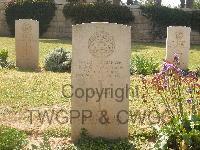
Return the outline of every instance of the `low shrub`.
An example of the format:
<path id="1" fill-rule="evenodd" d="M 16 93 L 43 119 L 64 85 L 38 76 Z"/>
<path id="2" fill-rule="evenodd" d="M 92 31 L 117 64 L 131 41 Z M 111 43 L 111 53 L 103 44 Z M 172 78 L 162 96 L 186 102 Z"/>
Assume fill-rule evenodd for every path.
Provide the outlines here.
<path id="1" fill-rule="evenodd" d="M 143 56 L 140 56 L 136 55 L 136 56 L 131 58 L 130 72 L 132 76 L 135 72 L 136 74 L 149 75 L 157 72 L 158 70 L 159 63 L 157 62 L 152 58 L 147 58 Z"/>
<path id="2" fill-rule="evenodd" d="M 13 62 L 9 60 L 8 59 L 8 51 L 6 50 L 1 50 L 0 53 L 0 68 L 10 68 L 10 69 L 15 67 L 15 66 L 14 62 Z"/>
<path id="3" fill-rule="evenodd" d="M 133 17 L 132 13 L 128 7 L 124 6 L 113 5 L 109 3 L 94 3 L 90 4 L 80 3 L 69 3 L 71 4 L 67 4 L 64 6 L 63 13 L 66 18 L 71 18 L 74 23 L 77 24 L 95 22 L 105 22 L 116 23 L 127 24 L 132 21 L 134 20 L 134 15 Z"/>
<path id="4" fill-rule="evenodd" d="M 0 149 L 3 150 L 21 150 L 27 143 L 26 137 L 27 139 L 27 137 L 25 133 L 21 131 L 19 131 L 16 129 L 8 127 L 2 126 L 0 126 Z"/>
<path id="5" fill-rule="evenodd" d="M 53 17 L 54 17 L 56 8 L 54 2 L 50 0 L 16 0 L 18 1 L 13 1 L 9 2 L 5 10 L 5 14 L 7 23 L 9 27 L 11 34 L 14 35 L 15 33 L 15 20 L 22 19 L 29 19 L 38 20 L 39 22 L 39 27 L 40 35 L 41 35 L 46 32 Z"/>
<path id="6" fill-rule="evenodd" d="M 57 48 L 59 49 L 56 49 L 51 52 L 46 56 L 45 61 L 45 66 L 44 66 L 47 71 L 60 72 L 70 72 L 71 70 L 71 63 L 72 59 L 71 56 L 71 52 L 67 51 L 66 50 L 62 48 Z"/>
<path id="7" fill-rule="evenodd" d="M 67 145 L 66 149 L 75 150 L 77 146 L 77 148 L 83 150 L 89 149 L 94 150 L 130 150 L 134 149 L 134 147 L 133 143 L 129 142 L 129 140 L 127 139 L 121 139 L 111 140 L 107 140 L 103 138 L 91 138 L 88 134 L 88 132 L 84 129 L 82 129 L 81 136 L 80 138 L 75 145 Z"/>

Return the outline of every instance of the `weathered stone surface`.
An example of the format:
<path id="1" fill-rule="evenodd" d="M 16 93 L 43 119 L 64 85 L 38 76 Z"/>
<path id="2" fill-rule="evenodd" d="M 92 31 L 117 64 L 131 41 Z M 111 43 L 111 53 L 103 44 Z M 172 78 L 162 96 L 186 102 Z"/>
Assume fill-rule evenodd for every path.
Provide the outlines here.
<path id="1" fill-rule="evenodd" d="M 178 55 L 180 59 L 180 63 L 179 67 L 183 69 L 187 69 L 188 65 L 189 56 L 190 42 L 190 36 L 191 28 L 187 27 L 179 26 L 171 26 L 167 28 L 167 32 L 166 49 L 166 60 L 172 63 L 174 63 L 174 55 L 176 54 Z"/>
<path id="2" fill-rule="evenodd" d="M 16 66 L 22 69 L 38 69 L 39 65 L 39 22 L 35 20 L 27 19 L 19 19 L 21 20 L 16 20 L 15 25 L 15 35 L 16 53 Z"/>
<path id="3" fill-rule="evenodd" d="M 90 135 L 96 137 L 102 137 L 111 139 L 120 138 L 118 137 L 124 138 L 128 137 L 128 126 L 127 122 L 128 118 L 128 89 L 130 82 L 129 62 L 131 51 L 131 28 L 127 26 L 113 23 L 90 23 L 86 24 L 82 24 L 73 26 L 72 49 L 73 49 L 72 54 L 73 59 L 72 66 L 72 85 L 73 87 L 72 92 L 74 93 L 72 97 L 72 114 L 71 112 L 72 120 L 72 140 L 76 141 L 79 137 L 80 132 L 82 128 L 87 129 Z M 78 97 L 81 90 L 88 91 L 90 98 L 85 95 L 82 97 Z M 108 113 L 105 117 L 102 118 L 103 113 Z M 98 92 L 102 93 L 102 97 L 98 96 Z M 120 98 L 120 91 L 124 93 Z M 80 117 L 76 117 L 79 113 Z M 119 94 L 117 97 L 116 92 Z"/>

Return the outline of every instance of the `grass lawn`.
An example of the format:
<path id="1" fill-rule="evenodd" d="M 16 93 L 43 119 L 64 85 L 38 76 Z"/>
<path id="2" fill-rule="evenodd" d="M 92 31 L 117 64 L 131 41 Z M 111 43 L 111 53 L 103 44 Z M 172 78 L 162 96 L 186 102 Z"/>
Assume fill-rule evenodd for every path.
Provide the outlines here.
<path id="1" fill-rule="evenodd" d="M 65 99 L 62 95 L 62 85 L 66 84 L 71 82 L 69 73 L 55 73 L 43 71 L 39 72 L 22 71 L 16 70 L 12 70 L 2 69 L 0 72 L 0 109 L 3 107 L 11 107 L 16 113 L 30 108 L 47 106 L 51 106 L 58 105 L 65 106 L 69 104 L 69 99 Z M 135 42 L 137 43 L 132 43 L 132 55 L 143 55 L 146 57 L 153 57 L 157 61 L 161 63 L 165 55 L 165 44 L 147 43 L 139 43 Z M 71 40 L 46 39 L 40 39 L 40 66 L 43 67 L 43 63 L 45 57 L 49 51 L 55 48 L 62 47 L 70 50 L 72 49 Z M 9 51 L 9 58 L 15 62 L 15 42 L 14 38 L 0 37 L 0 50 L 5 49 Z M 191 45 L 190 56 L 189 69 L 193 70 L 200 66 L 200 45 Z M 139 99 L 138 102 L 131 102 L 130 107 L 135 107 L 139 109 L 144 105 Z M 132 76 L 132 85 L 139 84 L 139 76 Z M 131 129 L 131 133 L 134 133 L 136 129 L 132 125 Z M 145 105 L 146 108 L 151 107 L 151 103 L 147 104 L 149 105 Z M 0 125 L 2 121 L 1 113 L 0 114 Z M 142 130 L 138 131 L 142 133 Z"/>
<path id="2" fill-rule="evenodd" d="M 62 95 L 62 85 L 70 82 L 70 74 L 66 73 L 57 73 L 47 72 L 43 71 L 38 73 L 34 72 L 25 72 L 14 70 L 0 70 L 0 104 L 2 105 L 11 106 L 17 108 L 21 108 L 34 107 L 44 105 L 51 105 L 59 103 L 64 103 L 67 101 Z M 146 57 L 152 57 L 161 63 L 165 55 L 165 44 L 145 43 L 132 43 L 132 55 L 143 55 Z M 55 48 L 62 47 L 70 50 L 72 49 L 71 40 L 45 39 L 40 39 L 40 66 L 43 67 L 44 59 L 48 52 Z M 5 49 L 9 51 L 9 58 L 15 62 L 15 42 L 14 38 L 0 37 L 1 44 L 0 45 L 0 50 Z M 195 45 L 191 47 L 190 54 L 190 63 L 189 68 L 194 69 L 200 66 L 200 45 Z"/>

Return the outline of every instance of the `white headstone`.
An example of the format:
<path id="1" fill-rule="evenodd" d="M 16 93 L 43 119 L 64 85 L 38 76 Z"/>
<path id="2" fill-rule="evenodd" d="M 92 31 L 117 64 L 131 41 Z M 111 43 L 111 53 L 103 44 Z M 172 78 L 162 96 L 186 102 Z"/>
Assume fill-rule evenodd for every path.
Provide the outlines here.
<path id="1" fill-rule="evenodd" d="M 176 53 L 179 57 L 180 65 L 178 66 L 182 69 L 187 69 L 188 65 L 189 56 L 190 42 L 190 35 L 191 29 L 190 27 L 176 26 L 171 26 L 167 28 L 167 32 L 166 49 L 166 60 L 169 62 L 174 63 L 174 56 Z"/>
<path id="2" fill-rule="evenodd" d="M 27 19 L 21 19 L 15 21 L 15 35 L 16 53 L 16 66 L 22 69 L 37 69 L 39 66 L 39 22 L 35 20 Z"/>
<path id="3" fill-rule="evenodd" d="M 110 23 L 87 23 L 73 26 L 73 34 L 72 43 L 73 47 L 72 56 L 72 94 L 73 92 L 71 112 L 72 132 L 72 140 L 75 141 L 79 138 L 82 127 L 85 128 L 91 137 L 102 137 L 110 139 L 123 138 L 128 137 L 128 112 L 129 104 L 128 100 L 130 81 L 130 68 L 129 63 L 131 52 L 131 28 L 125 25 Z"/>

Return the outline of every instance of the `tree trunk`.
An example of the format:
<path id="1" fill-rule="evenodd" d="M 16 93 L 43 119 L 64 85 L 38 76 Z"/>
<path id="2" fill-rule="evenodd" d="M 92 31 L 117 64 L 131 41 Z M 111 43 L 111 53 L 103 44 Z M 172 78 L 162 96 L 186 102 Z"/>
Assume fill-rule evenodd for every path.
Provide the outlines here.
<path id="1" fill-rule="evenodd" d="M 192 8 L 193 6 L 193 4 L 194 0 L 187 0 L 186 3 L 186 8 Z"/>
<path id="2" fill-rule="evenodd" d="M 181 8 L 185 8 L 185 0 L 180 0 L 181 4 Z"/>

